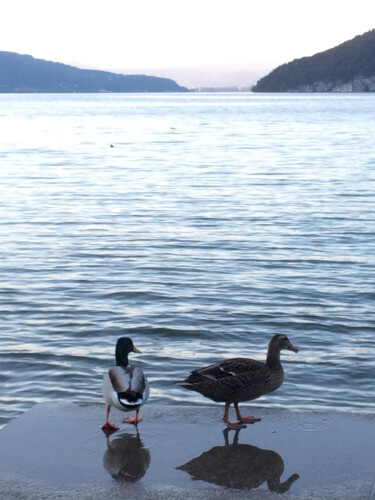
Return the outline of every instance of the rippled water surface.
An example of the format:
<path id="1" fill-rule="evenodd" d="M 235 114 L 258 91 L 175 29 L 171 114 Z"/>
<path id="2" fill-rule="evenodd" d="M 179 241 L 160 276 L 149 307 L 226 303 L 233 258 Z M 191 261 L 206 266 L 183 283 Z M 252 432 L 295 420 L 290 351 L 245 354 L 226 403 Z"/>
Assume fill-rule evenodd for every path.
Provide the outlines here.
<path id="1" fill-rule="evenodd" d="M 0 224 L 0 364 L 0 426 L 39 401 L 58 399 L 101 401 L 101 377 L 112 363 L 116 338 L 126 333 L 144 353 L 132 357 L 149 376 L 152 391 L 149 404 L 210 404 L 204 397 L 171 384 L 196 367 L 232 356 L 265 357 L 269 337 L 278 332 L 286 333 L 301 352 L 283 355 L 286 378 L 280 390 L 259 400 L 256 404 L 294 408 L 332 408 L 367 412 L 375 410 L 375 308 L 375 95 L 288 95 L 212 94 L 106 95 L 0 95 Z"/>

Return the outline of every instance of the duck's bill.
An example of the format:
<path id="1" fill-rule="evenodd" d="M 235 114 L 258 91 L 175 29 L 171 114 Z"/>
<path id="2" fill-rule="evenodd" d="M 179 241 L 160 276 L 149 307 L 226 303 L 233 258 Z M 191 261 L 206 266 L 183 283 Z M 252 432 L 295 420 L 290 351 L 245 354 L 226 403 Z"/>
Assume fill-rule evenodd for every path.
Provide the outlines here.
<path id="1" fill-rule="evenodd" d="M 134 354 L 135 353 L 142 353 L 140 350 L 135 347 L 133 349 Z"/>
<path id="2" fill-rule="evenodd" d="M 299 351 L 299 349 L 292 345 L 291 344 L 288 348 L 288 350 L 292 351 L 296 353 L 300 352 Z"/>

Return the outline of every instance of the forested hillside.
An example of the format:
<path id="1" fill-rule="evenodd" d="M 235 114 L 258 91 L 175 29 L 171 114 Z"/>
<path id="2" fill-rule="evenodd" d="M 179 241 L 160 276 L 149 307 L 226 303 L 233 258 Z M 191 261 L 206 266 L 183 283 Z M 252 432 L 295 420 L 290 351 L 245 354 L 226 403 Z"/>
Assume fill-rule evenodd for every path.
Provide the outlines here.
<path id="1" fill-rule="evenodd" d="M 375 29 L 368 32 L 338 46 L 310 57 L 305 57 L 279 66 L 266 76 L 259 80 L 252 90 L 256 92 L 318 91 L 375 91 Z"/>

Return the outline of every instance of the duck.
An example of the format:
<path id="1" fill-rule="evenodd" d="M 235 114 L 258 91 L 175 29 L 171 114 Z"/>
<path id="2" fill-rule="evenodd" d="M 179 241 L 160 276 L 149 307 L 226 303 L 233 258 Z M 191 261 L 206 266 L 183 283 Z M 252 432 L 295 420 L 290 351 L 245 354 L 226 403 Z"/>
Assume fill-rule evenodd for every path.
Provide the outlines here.
<path id="1" fill-rule="evenodd" d="M 284 373 L 280 358 L 280 350 L 288 350 L 296 353 L 300 350 L 293 345 L 285 334 L 275 334 L 269 342 L 267 356 L 265 362 L 247 358 L 234 358 L 218 362 L 192 371 L 188 377 L 181 381 L 176 381 L 175 384 L 196 392 L 216 402 L 224 402 L 225 406 L 223 419 L 227 428 L 236 430 L 246 427 L 246 424 L 260 421 L 260 419 L 252 416 L 242 416 L 239 407 L 239 403 L 256 399 L 279 388 L 282 384 L 284 379 Z M 229 408 L 232 403 L 234 407 L 238 422 L 230 422 L 229 417 Z"/>
<path id="2" fill-rule="evenodd" d="M 106 405 L 106 422 L 100 427 L 106 432 L 114 432 L 120 428 L 109 422 L 109 416 L 112 405 L 121 411 L 127 412 L 136 411 L 135 416 L 124 418 L 123 422 L 137 425 L 142 419 L 139 415 L 140 407 L 147 402 L 149 395 L 149 384 L 145 375 L 139 367 L 129 365 L 128 357 L 129 353 L 141 353 L 141 351 L 135 347 L 131 338 L 126 337 L 122 337 L 117 340 L 115 352 L 116 365 L 109 369 L 102 379 L 102 392 Z"/>

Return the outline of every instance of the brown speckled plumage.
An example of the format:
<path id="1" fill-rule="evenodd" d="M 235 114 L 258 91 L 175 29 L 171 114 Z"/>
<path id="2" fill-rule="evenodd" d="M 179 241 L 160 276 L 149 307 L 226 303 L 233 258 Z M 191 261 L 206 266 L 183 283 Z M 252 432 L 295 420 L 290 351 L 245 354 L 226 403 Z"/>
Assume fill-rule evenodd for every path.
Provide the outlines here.
<path id="1" fill-rule="evenodd" d="M 222 361 L 194 371 L 184 380 L 176 383 L 186 388 L 197 392 L 214 401 L 227 403 L 224 419 L 229 427 L 238 428 L 238 424 L 229 423 L 228 416 L 229 405 L 233 403 L 240 421 L 250 423 L 259 419 L 241 417 L 238 407 L 238 403 L 255 399 L 265 394 L 272 392 L 282 385 L 284 374 L 280 359 L 280 351 L 284 349 L 298 352 L 285 335 L 277 334 L 269 342 L 267 358 L 265 362 L 244 358 L 235 358 Z"/>

